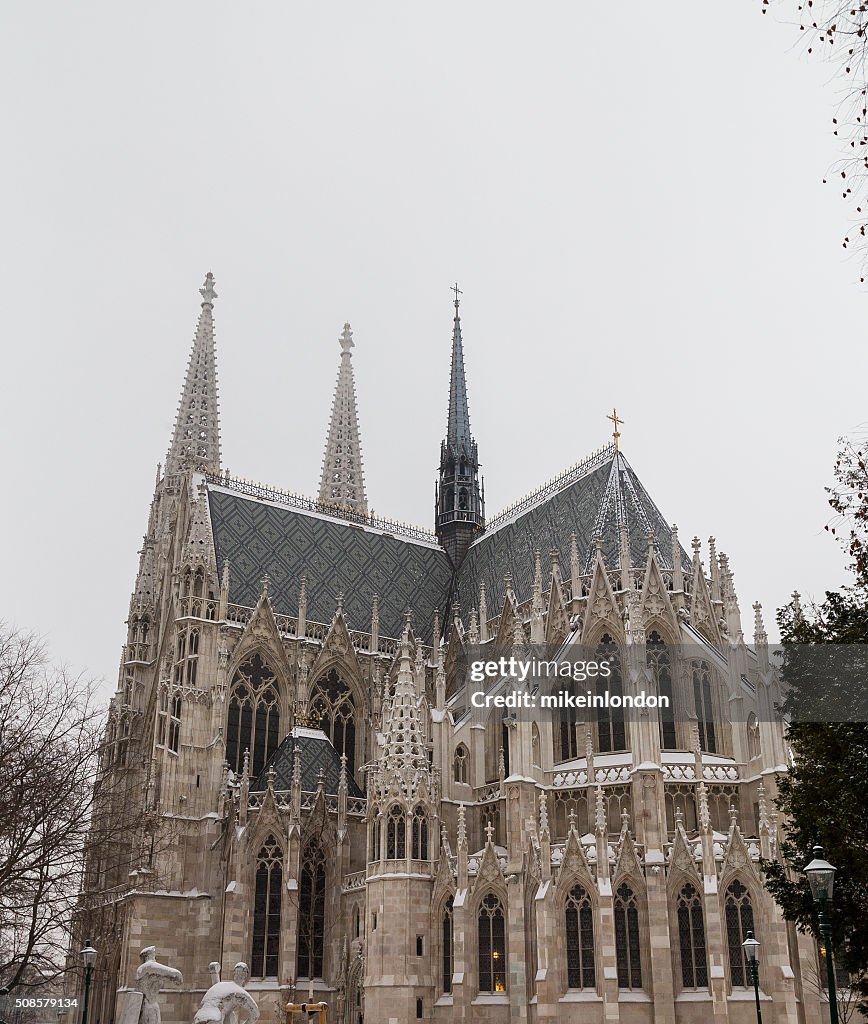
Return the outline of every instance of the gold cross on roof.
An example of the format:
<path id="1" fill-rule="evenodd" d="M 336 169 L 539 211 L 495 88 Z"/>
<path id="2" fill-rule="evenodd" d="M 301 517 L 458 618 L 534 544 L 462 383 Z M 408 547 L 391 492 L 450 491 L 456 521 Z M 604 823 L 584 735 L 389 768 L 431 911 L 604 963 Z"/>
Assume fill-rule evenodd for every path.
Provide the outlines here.
<path id="1" fill-rule="evenodd" d="M 623 425 L 626 422 L 619 418 L 616 410 L 613 406 L 613 413 L 607 416 L 608 419 L 613 422 L 614 427 L 613 436 L 615 443 L 616 451 L 619 451 L 619 440 L 621 435 L 619 429 L 618 430 L 619 425 Z"/>

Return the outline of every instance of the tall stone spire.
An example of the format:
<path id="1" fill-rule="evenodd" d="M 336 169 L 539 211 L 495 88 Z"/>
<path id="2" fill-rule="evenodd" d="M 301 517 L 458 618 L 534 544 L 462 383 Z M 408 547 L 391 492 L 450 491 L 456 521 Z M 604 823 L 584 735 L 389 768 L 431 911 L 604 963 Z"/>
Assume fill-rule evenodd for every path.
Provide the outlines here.
<path id="1" fill-rule="evenodd" d="M 189 466 L 202 471 L 218 472 L 220 468 L 220 443 L 217 378 L 213 314 L 213 302 L 216 297 L 213 274 L 209 272 L 200 291 L 202 303 L 183 388 L 181 394 L 174 431 L 166 461 L 166 474 L 172 475 Z"/>
<path id="2" fill-rule="evenodd" d="M 365 491 L 361 448 L 351 351 L 354 346 L 350 324 L 345 322 L 340 341 L 342 351 L 325 450 L 319 494 L 319 501 L 340 506 L 367 515 L 368 510 Z"/>
<path id="3" fill-rule="evenodd" d="M 461 292 L 457 285 L 453 286 L 455 311 L 453 326 L 449 405 L 446 439 L 442 442 L 437 496 L 436 527 L 438 537 L 455 565 L 459 565 L 472 541 L 484 528 L 484 500 L 480 487 L 477 445 L 470 431 L 470 424 L 459 309 Z"/>

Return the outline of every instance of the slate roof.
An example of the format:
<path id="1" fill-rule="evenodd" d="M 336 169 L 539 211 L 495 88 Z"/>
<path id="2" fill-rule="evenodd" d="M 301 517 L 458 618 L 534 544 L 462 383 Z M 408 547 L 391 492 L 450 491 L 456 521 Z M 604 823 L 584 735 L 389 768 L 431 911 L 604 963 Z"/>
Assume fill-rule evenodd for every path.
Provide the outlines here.
<path id="1" fill-rule="evenodd" d="M 258 792 L 267 789 L 268 768 L 273 766 L 275 770 L 275 790 L 290 790 L 296 747 L 299 751 L 303 791 L 314 792 L 318 785 L 320 768 L 323 772 L 326 794 L 337 795 L 340 776 L 340 758 L 325 733 L 318 729 L 295 727 L 270 757 L 259 776 L 251 785 L 251 791 Z M 347 774 L 347 792 L 350 797 L 362 797 L 363 793 L 352 776 Z"/>
<path id="2" fill-rule="evenodd" d="M 429 622 L 434 609 L 445 611 L 453 584 L 453 567 L 445 551 L 429 541 L 392 534 L 380 527 L 267 500 L 212 483 L 208 487 L 210 512 L 219 574 L 227 558 L 230 563 L 230 602 L 253 608 L 261 592 L 263 575 L 269 573 L 271 603 L 277 613 L 296 615 L 301 575 L 308 575 L 308 621 L 331 622 L 339 592 L 344 594 L 344 612 L 351 629 L 369 629 L 372 597 L 375 592 L 380 600 L 380 632 L 383 637 L 399 638 L 407 608 L 414 610 L 416 626 Z M 602 536 L 605 564 L 612 569 L 619 567 L 620 523 L 627 525 L 633 565 L 644 565 L 647 555 L 647 534 L 653 534 L 659 565 L 671 567 L 671 528 L 622 454 L 611 444 L 492 521 L 484 534 L 472 544 L 458 573 L 456 588 L 464 612 L 478 604 L 480 581 L 485 580 L 489 616 L 499 614 L 503 602 L 505 573 L 512 572 L 514 592 L 520 602 L 531 598 L 537 548 L 542 553 L 546 590 L 549 551 L 557 549 L 564 578 L 570 577 L 570 536 L 576 532 L 582 573 L 592 571 L 595 535 Z M 687 569 L 691 560 L 682 547 L 682 563 Z"/>
<path id="3" fill-rule="evenodd" d="M 480 584 L 484 579 L 489 616 L 499 614 L 505 594 L 504 575 L 512 572 L 514 593 L 520 602 L 531 597 L 535 567 L 535 551 L 540 549 L 544 571 L 544 590 L 548 585 L 548 554 L 554 549 L 558 550 L 563 577 L 570 577 L 570 536 L 576 532 L 582 573 L 592 571 L 595 535 L 603 538 L 603 556 L 608 568 L 619 566 L 620 522 L 625 522 L 628 529 L 633 565 L 643 565 L 647 557 L 647 533 L 654 534 L 656 552 L 661 566 L 671 567 L 671 538 L 670 527 L 622 454 L 612 447 L 604 453 L 605 459 L 589 459 L 584 472 L 581 465 L 560 489 L 543 493 L 538 504 L 528 500 L 521 513 L 490 529 L 471 545 L 459 572 L 458 595 L 463 609 L 478 605 Z M 688 567 L 691 561 L 682 549 L 683 564 Z"/>
<path id="4" fill-rule="evenodd" d="M 269 593 L 275 612 L 296 615 L 301 575 L 308 574 L 308 621 L 329 623 L 334 615 L 338 593 L 344 592 L 344 614 L 352 629 L 369 629 L 372 594 L 379 595 L 380 635 L 395 638 L 401 635 L 406 608 L 413 608 L 416 624 L 428 623 L 435 607 L 443 611 L 452 576 L 452 566 L 444 550 L 433 545 L 395 536 L 373 528 L 247 496 L 210 484 L 208 496 L 219 574 L 227 558 L 230 563 L 230 603 L 254 607 L 261 592 L 263 574 L 270 574 Z"/>

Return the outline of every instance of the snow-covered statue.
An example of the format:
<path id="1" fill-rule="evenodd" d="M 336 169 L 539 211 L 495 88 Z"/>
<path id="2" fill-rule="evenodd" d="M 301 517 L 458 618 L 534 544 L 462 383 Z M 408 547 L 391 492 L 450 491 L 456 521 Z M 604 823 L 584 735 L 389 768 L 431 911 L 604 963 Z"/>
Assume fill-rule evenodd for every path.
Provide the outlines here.
<path id="1" fill-rule="evenodd" d="M 141 962 L 136 972 L 136 987 L 143 995 L 143 1002 L 139 1018 L 140 1024 L 161 1024 L 161 1016 L 157 997 L 161 989 L 171 986 L 179 986 L 183 981 L 182 972 L 155 961 L 155 946 L 149 946 L 140 951 Z"/>
<path id="2" fill-rule="evenodd" d="M 234 968 L 234 981 L 219 981 L 219 966 L 216 962 L 209 965 L 209 972 L 213 983 L 202 998 L 199 1008 L 193 1020 L 193 1024 L 237 1024 L 239 1012 L 243 1012 L 249 1024 L 254 1024 L 260 1017 L 259 1008 L 251 995 L 247 993 L 244 987 L 249 977 L 249 969 L 246 963 L 240 961 Z"/>

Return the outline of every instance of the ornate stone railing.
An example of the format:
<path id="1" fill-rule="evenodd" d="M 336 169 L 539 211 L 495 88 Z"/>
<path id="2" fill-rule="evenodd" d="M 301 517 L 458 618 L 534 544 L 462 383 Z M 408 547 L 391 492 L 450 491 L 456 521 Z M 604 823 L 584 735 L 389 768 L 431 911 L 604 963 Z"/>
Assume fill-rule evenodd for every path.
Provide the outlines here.
<path id="1" fill-rule="evenodd" d="M 243 628 L 249 622 L 253 612 L 251 607 L 230 603 L 227 607 L 226 622 Z M 332 624 L 308 621 L 305 626 L 304 639 L 321 643 L 325 642 Z M 298 637 L 298 620 L 296 616 L 275 614 L 275 622 L 281 635 L 294 638 Z M 355 650 L 365 653 L 371 653 L 371 633 L 353 630 L 349 634 Z M 394 638 L 379 637 L 377 652 L 389 656 L 395 656 L 398 641 Z"/>
<path id="2" fill-rule="evenodd" d="M 367 874 L 367 870 L 363 870 L 346 875 L 343 880 L 342 887 L 343 892 L 346 893 L 363 890 L 365 886 Z"/>
<path id="3" fill-rule="evenodd" d="M 614 455 L 616 449 L 614 443 L 609 443 L 574 465 L 536 490 L 531 492 L 508 507 L 487 522 L 487 532 L 491 532 L 505 523 L 514 519 L 523 513 L 587 474 L 604 463 Z"/>
<path id="4" fill-rule="evenodd" d="M 343 520 L 349 523 L 361 526 L 368 526 L 386 533 L 435 544 L 438 543 L 435 534 L 420 527 L 398 521 L 362 514 L 352 509 L 312 499 L 294 492 L 279 489 L 231 475 L 227 472 L 223 473 L 205 473 L 208 483 L 251 496 L 263 498 L 289 507 L 312 512 Z"/>

